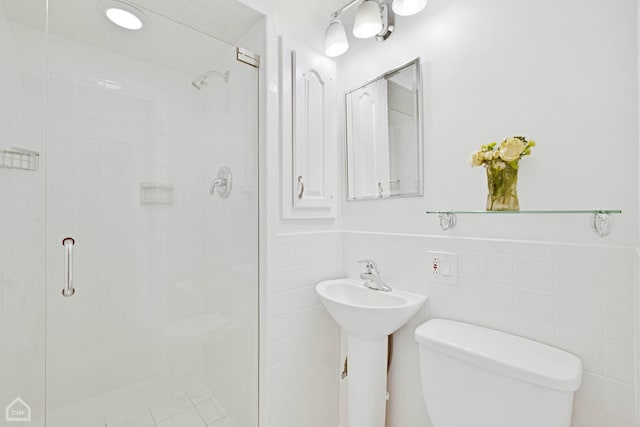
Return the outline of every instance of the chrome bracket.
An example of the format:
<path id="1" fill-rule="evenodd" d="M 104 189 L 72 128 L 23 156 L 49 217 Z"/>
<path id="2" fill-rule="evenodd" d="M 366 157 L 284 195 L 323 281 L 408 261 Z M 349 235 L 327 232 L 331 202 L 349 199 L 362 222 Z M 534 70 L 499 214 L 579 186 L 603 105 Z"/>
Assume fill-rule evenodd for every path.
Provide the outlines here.
<path id="1" fill-rule="evenodd" d="M 597 233 L 601 238 L 606 236 L 610 234 L 612 226 L 613 219 L 611 215 L 607 213 L 602 211 L 598 211 L 593 214 L 592 221 L 592 227 L 593 231 Z"/>
<path id="2" fill-rule="evenodd" d="M 446 231 L 456 226 L 457 219 L 455 214 L 450 212 L 441 212 L 438 214 L 439 218 L 439 222 L 442 229 Z"/>
<path id="3" fill-rule="evenodd" d="M 240 62 L 242 62 L 256 68 L 260 68 L 260 56 L 248 50 L 241 47 L 237 47 L 236 52 L 236 59 Z"/>
<path id="4" fill-rule="evenodd" d="M 394 15 L 390 8 L 390 2 L 383 2 L 380 4 L 381 18 L 383 27 L 379 33 L 375 37 L 378 42 L 383 42 L 389 38 L 395 28 Z"/>

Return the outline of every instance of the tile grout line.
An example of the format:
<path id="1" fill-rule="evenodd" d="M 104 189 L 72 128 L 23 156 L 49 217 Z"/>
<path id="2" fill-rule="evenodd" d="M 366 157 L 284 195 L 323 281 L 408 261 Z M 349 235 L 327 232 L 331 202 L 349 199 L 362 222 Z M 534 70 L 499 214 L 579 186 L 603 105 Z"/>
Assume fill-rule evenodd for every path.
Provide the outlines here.
<path id="1" fill-rule="evenodd" d="M 152 419 L 155 426 L 157 427 L 157 423 L 154 416 L 150 406 L 147 406 L 146 409 L 149 413 Z"/>
<path id="2" fill-rule="evenodd" d="M 198 409 L 190 395 L 185 390 L 185 393 L 187 397 L 191 403 L 196 412 L 204 423 L 205 427 L 209 425 L 208 424 L 201 413 Z"/>

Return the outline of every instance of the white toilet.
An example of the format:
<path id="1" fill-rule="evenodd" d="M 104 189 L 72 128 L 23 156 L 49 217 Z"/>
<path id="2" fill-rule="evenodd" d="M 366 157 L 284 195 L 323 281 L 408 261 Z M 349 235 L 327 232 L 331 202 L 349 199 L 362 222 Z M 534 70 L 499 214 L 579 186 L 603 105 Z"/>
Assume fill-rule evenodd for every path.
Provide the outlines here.
<path id="1" fill-rule="evenodd" d="M 460 322 L 438 319 L 433 319 L 419 326 L 414 333 L 419 345 L 422 384 L 428 412 L 434 427 L 567 427 L 571 425 L 572 408 L 574 392 L 580 387 L 582 375 L 582 362 L 576 356 L 550 346 L 505 333 Z"/>

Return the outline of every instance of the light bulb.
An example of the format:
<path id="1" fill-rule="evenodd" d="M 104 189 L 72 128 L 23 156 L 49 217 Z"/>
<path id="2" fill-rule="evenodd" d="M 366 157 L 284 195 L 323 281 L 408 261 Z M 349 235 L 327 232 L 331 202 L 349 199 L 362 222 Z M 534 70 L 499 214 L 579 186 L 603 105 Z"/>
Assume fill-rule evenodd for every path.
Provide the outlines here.
<path id="1" fill-rule="evenodd" d="M 427 4 L 427 0 L 393 0 L 392 9 L 394 13 L 400 16 L 408 16 L 416 14 L 423 10 Z"/>
<path id="2" fill-rule="evenodd" d="M 373 0 L 365 0 L 358 8 L 354 22 L 353 35 L 358 38 L 369 38 L 375 36 L 381 31 L 383 27 L 380 8 L 379 4 Z"/>
<path id="3" fill-rule="evenodd" d="M 326 29 L 325 34 L 325 54 L 329 57 L 336 57 L 341 55 L 347 51 L 349 47 L 349 45 L 344 25 L 338 20 L 333 20 Z"/>
<path id="4" fill-rule="evenodd" d="M 105 13 L 109 20 L 115 24 L 123 28 L 130 30 L 138 30 L 142 28 L 142 21 L 136 16 L 132 13 L 128 11 L 122 9 L 116 8 L 108 8 Z"/>
<path id="5" fill-rule="evenodd" d="M 100 0 L 98 3 L 98 7 L 112 23 L 122 28 L 135 31 L 144 28 L 148 22 L 147 18 L 141 10 L 122 0 Z"/>

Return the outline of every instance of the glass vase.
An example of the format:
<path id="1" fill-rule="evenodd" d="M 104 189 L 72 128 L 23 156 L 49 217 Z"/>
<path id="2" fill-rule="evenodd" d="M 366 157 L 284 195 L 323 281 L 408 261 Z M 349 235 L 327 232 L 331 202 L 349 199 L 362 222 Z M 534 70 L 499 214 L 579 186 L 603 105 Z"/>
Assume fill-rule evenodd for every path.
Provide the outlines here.
<path id="1" fill-rule="evenodd" d="M 501 161 L 486 165 L 488 192 L 486 208 L 487 211 L 519 211 L 519 203 L 517 191 L 518 169 L 513 167 L 509 164 Z"/>

